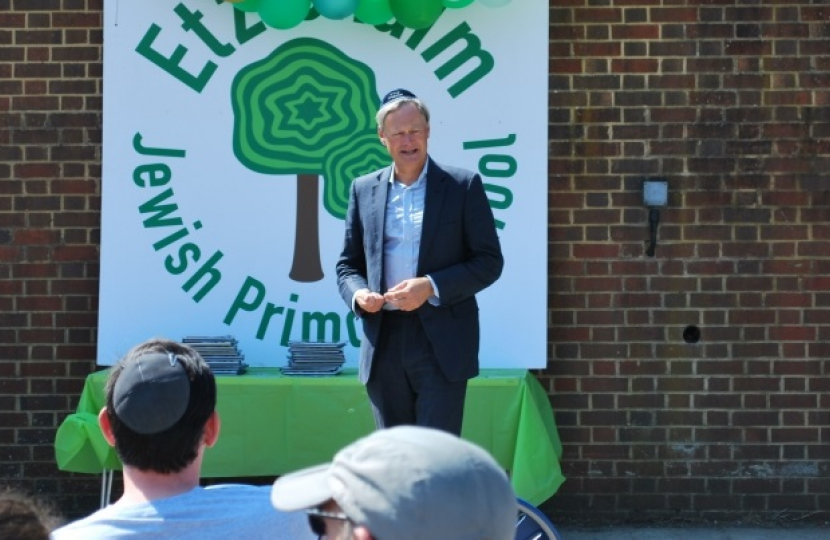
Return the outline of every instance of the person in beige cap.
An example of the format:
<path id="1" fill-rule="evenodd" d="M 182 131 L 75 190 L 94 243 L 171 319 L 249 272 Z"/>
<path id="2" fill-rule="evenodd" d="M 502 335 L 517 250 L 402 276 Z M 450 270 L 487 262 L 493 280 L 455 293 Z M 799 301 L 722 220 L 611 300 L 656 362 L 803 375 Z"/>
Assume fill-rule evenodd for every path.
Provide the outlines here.
<path id="1" fill-rule="evenodd" d="M 272 487 L 271 500 L 277 510 L 289 512 L 305 510 L 313 533 L 329 539 L 346 540 L 394 539 L 400 540 L 513 540 L 517 517 L 517 498 L 504 471 L 486 450 L 443 431 L 415 426 L 400 426 L 376 431 L 339 451 L 331 462 L 301 470 L 278 478 Z"/>

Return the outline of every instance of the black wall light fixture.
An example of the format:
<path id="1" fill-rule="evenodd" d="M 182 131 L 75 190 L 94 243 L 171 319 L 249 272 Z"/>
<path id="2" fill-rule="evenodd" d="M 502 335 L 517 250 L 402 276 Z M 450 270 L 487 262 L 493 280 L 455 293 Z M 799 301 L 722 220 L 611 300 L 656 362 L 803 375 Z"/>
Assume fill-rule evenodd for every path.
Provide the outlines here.
<path id="1" fill-rule="evenodd" d="M 643 198 L 644 204 L 649 210 L 650 237 L 650 241 L 645 254 L 650 257 L 654 256 L 657 243 L 657 229 L 660 219 L 660 209 L 667 205 L 668 182 L 664 179 L 648 179 L 643 182 Z"/>

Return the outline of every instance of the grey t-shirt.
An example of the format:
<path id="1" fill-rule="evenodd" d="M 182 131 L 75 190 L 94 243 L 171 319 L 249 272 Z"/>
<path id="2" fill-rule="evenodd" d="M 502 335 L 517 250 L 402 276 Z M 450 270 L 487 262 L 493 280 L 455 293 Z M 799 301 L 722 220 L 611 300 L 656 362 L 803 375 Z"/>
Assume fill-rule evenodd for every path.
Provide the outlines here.
<path id="1" fill-rule="evenodd" d="M 76 540 L 134 538 L 206 540 L 215 539 L 229 540 L 239 538 L 247 540 L 270 539 L 302 540 L 318 538 L 310 531 L 306 516 L 303 512 L 289 513 L 279 512 L 270 505 L 270 486 L 255 486 L 232 484 L 223 484 L 204 488 L 199 487 L 178 496 L 142 503 L 130 504 L 116 503 L 100 510 L 87 517 L 57 529 L 52 534 L 53 540 Z"/>

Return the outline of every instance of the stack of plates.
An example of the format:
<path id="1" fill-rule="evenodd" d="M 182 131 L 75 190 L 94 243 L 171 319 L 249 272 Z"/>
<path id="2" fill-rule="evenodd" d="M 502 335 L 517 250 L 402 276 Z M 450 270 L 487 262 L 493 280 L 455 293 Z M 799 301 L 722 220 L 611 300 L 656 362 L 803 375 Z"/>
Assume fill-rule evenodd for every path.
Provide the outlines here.
<path id="1" fill-rule="evenodd" d="M 210 367 L 212 372 L 216 375 L 239 375 L 245 372 L 248 366 L 244 362 L 244 358 L 237 346 L 237 340 L 232 336 L 187 336 L 181 341 L 198 352 Z"/>
<path id="2" fill-rule="evenodd" d="M 346 343 L 295 342 L 289 342 L 288 366 L 280 368 L 283 374 L 288 375 L 319 376 L 335 375 L 341 372 L 345 359 L 343 349 Z"/>

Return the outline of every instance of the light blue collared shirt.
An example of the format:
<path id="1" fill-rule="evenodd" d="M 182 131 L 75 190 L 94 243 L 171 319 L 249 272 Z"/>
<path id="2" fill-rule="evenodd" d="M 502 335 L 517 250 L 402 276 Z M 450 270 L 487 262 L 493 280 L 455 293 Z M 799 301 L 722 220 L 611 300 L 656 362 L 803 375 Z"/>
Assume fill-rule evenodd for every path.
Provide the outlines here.
<path id="1" fill-rule="evenodd" d="M 387 198 L 384 228 L 384 273 L 385 291 L 407 279 L 417 277 L 417 269 L 420 247 L 427 181 L 426 174 L 429 160 L 427 160 L 416 181 L 408 186 L 396 180 L 393 166 Z M 428 300 L 434 305 L 438 305 L 437 290 L 434 282 L 430 276 L 426 276 L 431 282 L 436 295 Z"/>

